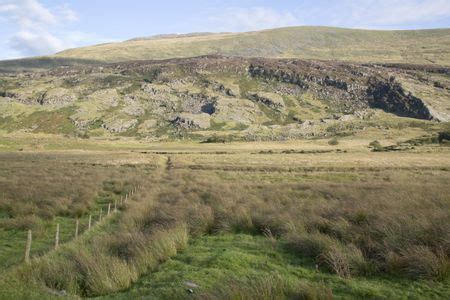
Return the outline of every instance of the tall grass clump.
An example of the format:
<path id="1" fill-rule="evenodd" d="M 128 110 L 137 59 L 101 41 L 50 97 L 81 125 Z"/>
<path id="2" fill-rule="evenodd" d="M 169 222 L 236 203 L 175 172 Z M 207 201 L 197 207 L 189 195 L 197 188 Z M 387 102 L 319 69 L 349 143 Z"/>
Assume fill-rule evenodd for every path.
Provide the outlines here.
<path id="1" fill-rule="evenodd" d="M 108 294 L 128 288 L 141 275 L 153 269 L 162 262 L 177 254 L 177 251 L 185 247 L 187 243 L 187 234 L 185 228 L 180 227 L 158 233 L 137 241 L 126 239 L 131 244 L 117 243 L 117 237 L 95 239 L 89 242 L 79 243 L 65 247 L 55 253 L 35 261 L 32 266 L 32 272 L 26 278 L 40 283 L 47 288 L 58 291 L 64 290 L 70 293 L 88 297 Z"/>
<path id="2" fill-rule="evenodd" d="M 320 285 L 312 285 L 301 281 L 284 279 L 281 275 L 275 273 L 267 277 L 247 278 L 239 280 L 229 280 L 218 285 L 211 289 L 196 296 L 197 299 L 213 300 L 224 299 L 255 299 L 259 300 L 282 299 L 305 299 L 303 300 L 333 299 L 333 295 L 331 289 L 325 287 Z"/>
<path id="3" fill-rule="evenodd" d="M 389 253 L 387 260 L 388 267 L 393 271 L 399 273 L 403 273 L 412 278 L 428 279 L 433 280 L 444 280 L 450 277 L 450 262 L 442 250 L 438 250 L 435 254 L 428 246 L 412 246 L 411 248 L 403 249 L 400 254 L 392 253 L 394 252 Z"/>

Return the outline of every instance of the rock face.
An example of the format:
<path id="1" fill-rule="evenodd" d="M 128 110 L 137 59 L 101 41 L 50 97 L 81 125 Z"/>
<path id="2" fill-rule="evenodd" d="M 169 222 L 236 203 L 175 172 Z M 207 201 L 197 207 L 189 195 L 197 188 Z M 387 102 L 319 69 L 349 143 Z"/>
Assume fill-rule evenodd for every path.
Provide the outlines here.
<path id="1" fill-rule="evenodd" d="M 199 114 L 186 113 L 182 113 L 177 115 L 173 118 L 172 123 L 175 126 L 179 128 L 188 129 L 205 129 L 210 127 L 210 115 L 205 113 Z"/>
<path id="2" fill-rule="evenodd" d="M 418 98 L 406 93 L 402 86 L 392 77 L 383 77 L 377 73 L 370 69 L 355 65 L 348 65 L 344 66 L 340 65 L 328 66 L 324 63 L 304 62 L 293 61 L 289 63 L 270 65 L 267 63 L 255 64 L 251 64 L 248 70 L 250 76 L 260 78 L 290 83 L 298 86 L 303 90 L 311 90 L 316 93 L 328 98 L 334 106 L 339 107 L 344 112 L 353 112 L 367 108 L 375 108 L 384 110 L 386 112 L 395 114 L 402 117 L 408 117 L 429 120 L 433 118 L 429 110 L 423 101 Z"/>
<path id="3" fill-rule="evenodd" d="M 68 104 L 72 103 L 76 100 L 76 96 L 71 92 L 66 89 L 62 88 L 55 88 L 57 89 L 52 89 L 48 91 L 44 94 L 42 96 L 39 100 L 39 104 L 43 105 L 64 106 Z"/>
<path id="4" fill-rule="evenodd" d="M 217 98 L 208 96 L 201 93 L 195 94 L 185 93 L 180 95 L 181 100 L 181 104 L 183 111 L 192 113 L 197 114 L 205 113 L 210 115 L 214 114 Z"/>
<path id="5" fill-rule="evenodd" d="M 282 111 L 283 110 L 285 106 L 282 97 L 276 94 L 266 93 L 249 92 L 248 98 L 253 101 L 264 105 L 271 109 L 278 111 Z"/>
<path id="6" fill-rule="evenodd" d="M 390 113 L 393 113 L 399 116 L 431 120 L 432 116 L 429 110 L 425 105 L 423 101 L 409 94 L 407 95 L 401 85 L 395 82 L 395 79 L 392 77 L 387 80 L 381 80 L 376 77 L 370 77 L 368 81 L 368 85 L 367 93 L 369 106 L 372 108 L 378 108 Z"/>

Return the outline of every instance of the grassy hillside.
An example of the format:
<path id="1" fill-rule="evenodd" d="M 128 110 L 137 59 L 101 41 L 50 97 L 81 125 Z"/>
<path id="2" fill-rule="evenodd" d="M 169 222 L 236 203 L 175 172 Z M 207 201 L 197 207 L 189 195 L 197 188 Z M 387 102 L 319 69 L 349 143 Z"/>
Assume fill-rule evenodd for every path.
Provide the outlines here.
<path id="1" fill-rule="evenodd" d="M 165 59 L 177 57 L 190 57 L 211 54 L 215 54 L 250 57 L 295 58 L 333 60 L 340 60 L 364 62 L 393 62 L 450 64 L 450 29 L 406 31 L 376 31 L 345 29 L 325 27 L 292 27 L 262 31 L 243 33 L 230 33 L 210 35 L 202 35 L 141 39 L 68 50 L 57 54 L 56 57 L 87 59 L 93 59 L 112 62 L 120 61 L 150 59 Z"/>
<path id="2" fill-rule="evenodd" d="M 31 70 L 49 69 L 64 66 L 68 66 L 93 65 L 101 63 L 101 62 L 93 60 L 85 59 L 70 58 L 50 57 L 36 57 L 32 58 L 20 59 L 0 61 L 0 72 L 8 73 L 9 72 L 17 72 Z"/>
<path id="3" fill-rule="evenodd" d="M 232 56 L 277 58 L 293 58 L 363 62 L 432 64 L 445 65 L 450 65 L 450 29 L 387 31 L 363 30 L 323 27 L 289 27 L 262 31 L 241 33 L 233 33 L 170 35 L 163 35 L 146 38 L 139 38 L 117 43 L 111 43 L 67 50 L 52 56 L 4 61 L 0 61 L 0 70 L 13 71 L 23 69 L 51 68 L 57 66 L 67 66 L 105 62 L 119 62 L 133 60 L 155 60 L 190 57 L 214 54 Z"/>

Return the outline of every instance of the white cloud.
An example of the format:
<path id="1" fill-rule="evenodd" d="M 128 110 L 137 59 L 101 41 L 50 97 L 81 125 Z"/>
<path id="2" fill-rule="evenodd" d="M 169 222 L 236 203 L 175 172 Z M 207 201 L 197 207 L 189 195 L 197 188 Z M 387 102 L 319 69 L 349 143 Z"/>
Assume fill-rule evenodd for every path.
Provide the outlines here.
<path id="1" fill-rule="evenodd" d="M 62 17 L 60 18 L 63 20 L 65 20 L 71 22 L 75 22 L 79 20 L 78 14 L 73 10 L 66 4 L 64 4 L 56 9 L 56 14 Z"/>
<path id="2" fill-rule="evenodd" d="M 338 0 L 331 2 L 327 0 L 318 0 L 313 5 L 310 1 L 300 3 L 297 8 L 293 13 L 308 24 L 315 25 L 322 25 L 337 26 L 359 28 L 387 28 L 391 29 L 402 28 L 425 28 L 434 27 L 441 22 L 447 20 L 447 25 L 450 18 L 450 0 L 361 0 L 357 1 L 349 0 Z"/>
<path id="3" fill-rule="evenodd" d="M 4 12 L 8 12 L 13 11 L 18 8 L 16 7 L 18 6 L 11 4 L 0 4 L 0 13 Z"/>
<path id="4" fill-rule="evenodd" d="M 280 27 L 299 25 L 300 21 L 295 15 L 289 12 L 280 12 L 268 7 L 254 7 L 250 8 L 230 8 L 219 14 L 209 17 L 209 21 L 220 31 L 248 31 Z"/>
<path id="5" fill-rule="evenodd" d="M 74 22 L 78 20 L 78 15 L 65 4 L 55 8 L 49 8 L 44 6 L 37 0 L 4 0 L 0 7 L 0 16 L 10 27 L 15 29 L 10 36 L 8 42 L 9 47 L 21 55 L 39 55 L 50 54 L 74 46 L 71 36 L 63 29 L 68 22 Z"/>
<path id="6" fill-rule="evenodd" d="M 15 35 L 11 37 L 9 43 L 11 48 L 25 55 L 31 55 L 49 53 L 62 50 L 64 49 L 64 45 L 62 41 L 51 34 L 47 32 L 26 31 L 24 30 L 16 33 Z"/>
<path id="7" fill-rule="evenodd" d="M 367 0 L 361 0 L 357 2 L 346 0 L 347 9 L 351 12 L 350 20 L 355 23 L 354 27 L 359 26 L 368 27 L 387 26 L 391 25 L 396 26 L 410 23 L 435 21 L 446 17 L 450 17 L 450 1 L 446 0 L 383 0 L 379 1 Z"/>

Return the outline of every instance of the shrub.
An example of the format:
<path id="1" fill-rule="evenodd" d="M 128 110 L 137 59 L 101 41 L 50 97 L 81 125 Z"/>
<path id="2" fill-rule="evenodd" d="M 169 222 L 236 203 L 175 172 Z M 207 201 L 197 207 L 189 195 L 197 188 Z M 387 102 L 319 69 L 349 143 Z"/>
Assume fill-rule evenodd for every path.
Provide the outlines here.
<path id="1" fill-rule="evenodd" d="M 403 273 L 415 279 L 433 279 L 444 280 L 450 276 L 450 261 L 442 251 L 435 253 L 426 246 L 414 246 L 412 247 L 403 249 L 401 252 L 400 257 L 397 263 L 397 267 L 399 267 Z"/>
<path id="2" fill-rule="evenodd" d="M 305 255 L 310 257 L 317 258 L 323 253 L 332 247 L 337 241 L 329 236 L 318 232 L 312 233 L 299 233 L 301 234 L 289 233 L 286 237 L 288 248 L 294 251 L 299 253 L 299 255 Z"/>
<path id="3" fill-rule="evenodd" d="M 14 218 L 4 219 L 0 219 L 0 228 L 3 228 L 9 230 L 21 230 L 36 229 L 42 226 L 39 218 L 33 215 L 29 215 L 27 216 L 23 216 Z"/>
<path id="4" fill-rule="evenodd" d="M 226 143 L 227 141 L 228 140 L 224 137 L 220 137 L 215 135 L 212 136 L 207 138 L 206 140 L 202 141 L 202 143 Z"/>
<path id="5" fill-rule="evenodd" d="M 337 137 L 334 137 L 328 141 L 328 144 L 334 146 L 338 145 L 339 143 L 339 139 L 338 141 Z"/>
<path id="6" fill-rule="evenodd" d="M 442 131 L 444 132 L 440 132 L 438 138 L 439 143 L 443 143 L 448 142 L 450 141 L 450 131 Z"/>
<path id="7" fill-rule="evenodd" d="M 372 151 L 377 152 L 383 151 L 384 149 L 383 147 L 378 140 L 374 140 L 376 141 L 372 141 L 369 145 L 369 149 L 370 147 Z"/>
<path id="8" fill-rule="evenodd" d="M 320 262 L 322 263 L 331 271 L 342 277 L 347 278 L 351 277 L 351 275 L 367 275 L 373 272 L 373 269 L 370 264 L 367 263 L 360 249 L 359 249 L 354 245 L 343 245 L 338 243 L 331 245 L 329 249 L 322 253 L 320 257 Z"/>

